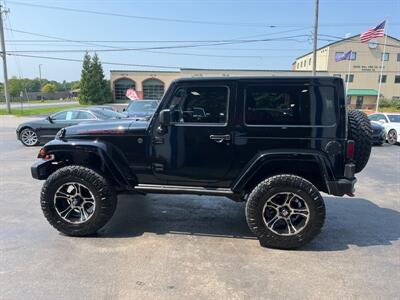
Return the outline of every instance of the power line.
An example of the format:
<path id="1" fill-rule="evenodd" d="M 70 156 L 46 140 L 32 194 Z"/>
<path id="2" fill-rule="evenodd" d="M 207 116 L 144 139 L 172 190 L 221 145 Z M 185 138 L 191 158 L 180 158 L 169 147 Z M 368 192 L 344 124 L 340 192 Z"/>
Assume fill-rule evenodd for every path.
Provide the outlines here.
<path id="1" fill-rule="evenodd" d="M 320 34 L 320 36 L 330 37 L 333 38 L 341 40 L 346 40 L 352 43 L 363 43 L 358 39 L 358 35 L 357 37 L 349 38 L 343 38 L 333 35 Z M 382 45 L 388 47 L 400 48 L 400 46 L 399 45 L 383 43 L 375 43 L 378 45 Z M 335 40 L 329 39 L 325 39 L 325 41 L 337 41 Z"/>
<path id="2" fill-rule="evenodd" d="M 224 42 L 256 37 L 277 35 L 278 34 L 300 31 L 307 29 L 309 27 L 304 27 L 300 28 L 275 32 L 258 34 L 254 35 L 237 37 L 229 39 L 200 40 L 74 40 L 74 42 L 81 43 L 201 43 L 220 42 Z M 39 43 L 43 42 L 60 43 L 67 39 L 56 37 L 52 37 L 48 35 L 41 34 L 35 33 L 19 30 L 9 28 L 7 29 L 17 31 L 19 32 L 39 36 L 46 37 L 49 39 L 28 39 L 18 40 L 14 39 L 13 42 L 35 42 Z"/>
<path id="3" fill-rule="evenodd" d="M 192 24 L 213 25 L 228 26 L 251 27 L 256 27 L 273 28 L 278 27 L 274 25 L 268 25 L 260 23 L 250 23 L 228 22 L 216 22 L 212 21 L 190 20 L 186 19 L 166 18 L 150 17 L 146 16 L 130 15 L 118 13 L 104 12 L 91 10 L 71 8 L 69 7 L 51 6 L 47 5 L 35 4 L 28 3 L 15 1 L 7 1 L 13 4 L 38 8 L 42 8 L 56 10 L 84 13 L 98 15 L 119 17 L 144 20 L 151 21 L 155 21 L 175 23 L 188 23 Z M 297 26 L 279 26 L 280 27 L 299 27 Z"/>
<path id="4" fill-rule="evenodd" d="M 129 42 L 136 43 L 134 42 L 143 43 L 175 43 L 173 42 L 180 43 L 221 43 L 249 41 L 244 39 L 263 36 L 268 36 L 295 31 L 304 30 L 302 29 L 297 29 L 295 30 L 288 30 L 266 34 L 260 34 L 229 39 L 202 40 L 180 40 L 172 41 L 174 40 L 169 41 L 165 40 L 159 41 L 155 40 L 151 41 L 150 40 L 146 41 L 119 41 L 122 42 Z M 91 46 L 99 46 L 111 48 L 113 46 L 97 44 L 102 41 L 78 40 L 67 39 L 56 36 L 49 35 L 10 28 L 5 28 L 6 30 L 10 30 L 21 33 L 35 36 L 44 37 L 50 39 L 49 42 L 70 42 L 90 45 Z M 285 38 L 292 38 L 304 36 L 309 36 L 306 34 L 301 34 L 303 35 L 298 35 L 286 37 L 279 37 L 276 39 Z M 263 39 L 257 39 L 254 41 L 261 40 Z M 115 42 L 120 42 L 118 41 L 112 41 Z"/>
<path id="5" fill-rule="evenodd" d="M 37 4 L 15 1 L 9 1 L 7 2 L 16 5 L 38 8 L 41 8 L 55 10 L 66 11 L 98 15 L 116 17 L 153 21 L 175 23 L 199 24 L 206 25 L 233 26 L 238 27 L 258 27 L 269 28 L 288 27 L 292 27 L 311 26 L 311 24 L 275 24 L 253 23 L 227 22 L 217 22 L 213 21 L 193 20 L 186 19 L 168 18 L 164 18 L 144 16 L 132 15 L 125 14 L 91 10 L 74 8 L 66 7 Z M 346 23 L 342 22 L 340 23 L 328 23 L 319 25 L 319 27 L 339 27 L 362 26 L 370 26 L 370 23 Z M 400 22 L 393 22 L 390 26 L 396 26 L 400 25 Z"/>
<path id="6" fill-rule="evenodd" d="M 132 64 L 126 63 L 108 62 L 102 61 L 102 64 L 109 65 L 114 65 L 136 67 L 158 68 L 163 69 L 179 69 L 182 67 L 176 66 L 155 65 L 141 64 Z M 84 61 L 80 59 L 65 58 L 57 57 L 41 56 L 31 55 L 19 54 L 11 53 L 7 52 L 7 55 L 12 56 L 22 57 L 35 58 L 45 59 L 63 61 L 78 62 L 82 63 Z"/>
<path id="7" fill-rule="evenodd" d="M 84 42 L 52 36 L 20 30 L 7 28 L 5 29 L 9 30 L 13 30 L 14 32 L 18 32 L 31 35 L 45 37 L 62 41 L 82 44 L 101 47 L 112 48 L 110 49 L 92 49 L 89 51 L 102 52 L 125 51 L 157 50 L 168 49 L 198 48 L 197 47 L 215 46 L 237 44 L 243 44 L 260 42 L 277 41 L 290 41 L 305 42 L 303 41 L 296 40 L 296 38 L 305 37 L 309 36 L 305 34 L 298 35 L 286 36 L 272 38 L 256 39 L 241 39 L 221 40 L 217 40 L 214 42 L 179 45 L 158 46 L 154 47 L 130 48 L 124 48 L 101 44 Z M 77 52 L 88 51 L 84 50 L 69 49 L 68 51 L 60 50 L 34 50 L 30 52 Z"/>

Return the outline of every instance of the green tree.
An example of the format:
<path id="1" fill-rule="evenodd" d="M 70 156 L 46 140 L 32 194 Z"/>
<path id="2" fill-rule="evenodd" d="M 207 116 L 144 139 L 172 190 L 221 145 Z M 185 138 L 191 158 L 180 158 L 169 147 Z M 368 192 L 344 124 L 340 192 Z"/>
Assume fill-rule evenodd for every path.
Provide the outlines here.
<path id="1" fill-rule="evenodd" d="M 90 55 L 86 52 L 83 59 L 83 63 L 82 67 L 80 85 L 79 102 L 82 104 L 86 104 L 90 102 L 91 98 L 91 88 L 90 84 L 91 80 L 91 59 Z"/>
<path id="2" fill-rule="evenodd" d="M 53 93 L 57 91 L 57 86 L 53 83 L 48 83 L 44 85 L 42 89 L 42 92 L 47 93 Z"/>
<path id="3" fill-rule="evenodd" d="M 104 89 L 105 101 L 108 102 L 113 102 L 112 92 L 111 88 L 111 84 L 110 80 L 104 80 L 104 85 L 105 85 Z"/>
<path id="4" fill-rule="evenodd" d="M 75 82 L 70 82 L 69 84 L 69 88 L 67 89 L 71 90 L 75 90 L 80 88 L 80 81 L 73 81 Z"/>
<path id="5" fill-rule="evenodd" d="M 90 58 L 90 56 L 87 52 L 84 57 L 80 83 L 80 89 L 79 98 L 81 103 L 85 104 L 89 103 L 100 104 L 104 103 L 107 101 L 111 100 L 111 92 L 109 84 L 105 78 L 101 62 L 97 54 L 94 54 L 93 58 Z"/>
<path id="6" fill-rule="evenodd" d="M 97 54 L 95 54 L 92 59 L 90 73 L 91 71 L 91 94 L 92 102 L 98 104 L 100 104 L 104 102 L 104 83 L 103 85 L 104 77 L 102 67 Z"/>
<path id="7" fill-rule="evenodd" d="M 9 83 L 10 95 L 14 97 L 18 97 L 23 90 L 24 90 L 23 81 L 15 77 L 12 77 L 9 81 Z"/>

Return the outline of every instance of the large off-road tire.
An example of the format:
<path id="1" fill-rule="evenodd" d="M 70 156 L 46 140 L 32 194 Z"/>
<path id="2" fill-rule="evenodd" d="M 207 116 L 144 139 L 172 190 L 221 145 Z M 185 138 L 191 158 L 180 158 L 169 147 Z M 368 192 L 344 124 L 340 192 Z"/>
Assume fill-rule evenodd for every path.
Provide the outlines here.
<path id="1" fill-rule="evenodd" d="M 256 186 L 249 196 L 246 205 L 246 217 L 249 228 L 258 238 L 262 246 L 266 247 L 284 249 L 294 249 L 303 246 L 312 240 L 320 231 L 324 223 L 325 215 L 325 207 L 323 199 L 315 186 L 303 178 L 293 175 L 276 175 L 265 180 Z"/>
<path id="2" fill-rule="evenodd" d="M 355 141 L 355 151 L 354 155 L 355 167 L 355 172 L 358 173 L 362 171 L 366 165 L 369 159 L 371 151 L 372 145 L 372 129 L 370 121 L 365 113 L 361 111 L 355 110 L 351 110 L 348 114 L 348 139 Z"/>
<path id="3" fill-rule="evenodd" d="M 41 205 L 44 215 L 50 224 L 59 231 L 67 235 L 74 236 L 84 236 L 94 234 L 108 222 L 116 209 L 117 197 L 115 192 L 108 182 L 103 176 L 91 169 L 80 166 L 66 166 L 53 173 L 46 181 L 43 186 L 41 194 Z"/>

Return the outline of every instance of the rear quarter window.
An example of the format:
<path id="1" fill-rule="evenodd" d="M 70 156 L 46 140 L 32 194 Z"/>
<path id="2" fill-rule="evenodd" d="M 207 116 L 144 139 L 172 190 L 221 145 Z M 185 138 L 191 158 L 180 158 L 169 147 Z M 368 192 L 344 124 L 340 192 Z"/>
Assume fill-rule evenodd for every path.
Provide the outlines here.
<path id="1" fill-rule="evenodd" d="M 244 119 L 246 125 L 255 126 L 277 126 L 281 125 L 292 126 L 329 126 L 334 125 L 336 120 L 337 102 L 334 87 L 328 86 L 292 85 L 293 86 L 261 85 L 250 85 L 245 88 L 245 102 Z"/>

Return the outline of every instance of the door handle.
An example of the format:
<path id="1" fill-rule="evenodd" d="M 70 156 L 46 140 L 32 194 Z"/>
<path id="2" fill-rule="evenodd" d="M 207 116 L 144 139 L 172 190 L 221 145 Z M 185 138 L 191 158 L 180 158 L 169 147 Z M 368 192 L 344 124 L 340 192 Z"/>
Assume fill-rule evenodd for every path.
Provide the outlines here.
<path id="1" fill-rule="evenodd" d="M 210 135 L 210 139 L 213 140 L 218 143 L 222 143 L 225 139 L 225 141 L 230 141 L 231 137 L 229 134 L 225 134 L 227 135 Z"/>

